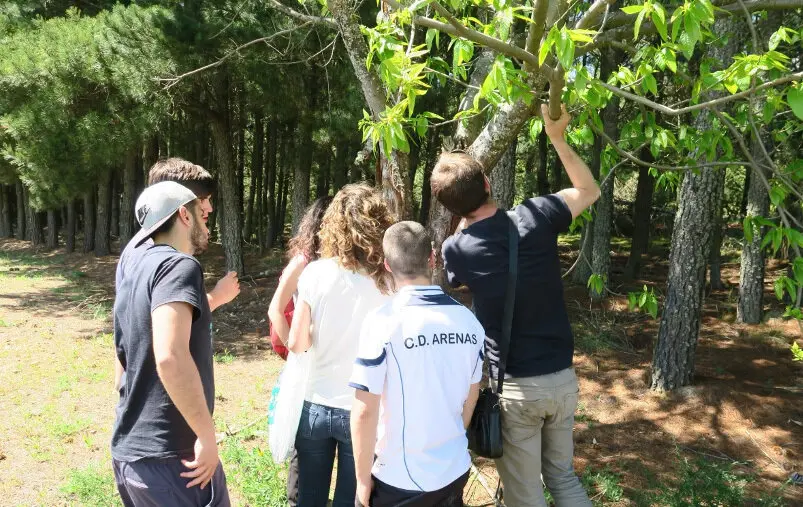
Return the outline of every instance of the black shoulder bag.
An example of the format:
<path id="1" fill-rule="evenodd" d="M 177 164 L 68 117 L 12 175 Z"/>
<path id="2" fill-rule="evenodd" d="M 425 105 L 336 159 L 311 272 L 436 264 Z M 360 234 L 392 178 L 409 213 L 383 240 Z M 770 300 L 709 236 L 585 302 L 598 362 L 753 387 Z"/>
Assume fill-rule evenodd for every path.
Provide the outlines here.
<path id="1" fill-rule="evenodd" d="M 496 391 L 491 387 L 482 388 L 467 433 L 469 444 L 469 449 L 479 456 L 495 459 L 503 455 L 502 442 L 501 410 L 499 398 L 502 392 L 510 341 L 515 300 L 518 260 L 518 247 L 519 239 L 515 213 L 508 212 L 509 233 L 509 269 L 502 326 L 502 332 L 499 343 L 499 359 Z"/>

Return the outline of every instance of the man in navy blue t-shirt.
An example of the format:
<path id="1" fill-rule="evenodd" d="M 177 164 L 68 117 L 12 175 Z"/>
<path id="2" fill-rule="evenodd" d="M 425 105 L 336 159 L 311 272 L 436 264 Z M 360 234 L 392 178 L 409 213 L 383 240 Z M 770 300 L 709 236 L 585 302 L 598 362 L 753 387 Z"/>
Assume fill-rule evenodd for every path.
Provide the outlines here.
<path id="1" fill-rule="evenodd" d="M 573 185 L 554 194 L 528 199 L 515 208 L 519 239 L 518 277 L 512 330 L 502 399 L 504 454 L 497 465 L 505 490 L 505 502 L 509 507 L 546 506 L 540 474 L 559 507 L 591 506 L 590 502 L 573 469 L 573 422 L 578 400 L 578 383 L 572 366 L 573 338 L 564 300 L 557 241 L 558 233 L 566 232 L 572 220 L 598 200 L 600 190 L 588 167 L 565 141 L 564 134 L 570 118 L 564 107 L 560 120 L 550 120 L 546 105 L 542 107 L 545 129 Z M 490 362 L 492 377 L 496 377 L 508 270 L 508 215 L 490 200 L 490 186 L 481 165 L 468 154 L 449 153 L 442 155 L 431 176 L 432 193 L 449 211 L 463 218 L 457 232 L 443 243 L 442 252 L 448 282 L 454 286 L 466 285 L 472 291 L 476 314 L 486 333 L 486 353 Z"/>

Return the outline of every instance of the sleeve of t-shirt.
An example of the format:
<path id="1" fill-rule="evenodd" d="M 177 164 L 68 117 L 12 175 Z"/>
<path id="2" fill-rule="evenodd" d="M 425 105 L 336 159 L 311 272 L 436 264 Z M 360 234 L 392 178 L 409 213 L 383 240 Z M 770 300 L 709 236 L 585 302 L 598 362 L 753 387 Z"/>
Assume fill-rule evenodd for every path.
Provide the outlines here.
<path id="1" fill-rule="evenodd" d="M 197 261 L 187 257 L 172 258 L 164 262 L 155 273 L 151 295 L 151 312 L 163 305 L 175 302 L 184 302 L 193 306 L 193 319 L 197 318 L 202 307 L 202 298 L 206 297 L 203 281 L 203 273 Z"/>
<path id="2" fill-rule="evenodd" d="M 454 241 L 448 240 L 442 244 L 442 255 L 444 263 L 444 270 L 447 278 L 447 282 L 453 287 L 458 287 L 464 283 L 459 278 L 457 271 L 458 267 L 458 261 L 457 259 L 458 255 L 454 245 Z"/>
<path id="3" fill-rule="evenodd" d="M 361 329 L 358 351 L 353 368 L 349 384 L 350 387 L 377 395 L 381 395 L 384 389 L 387 366 L 387 355 L 386 351 L 387 341 L 387 333 L 372 313 L 366 318 Z"/>
<path id="4" fill-rule="evenodd" d="M 572 217 L 571 212 L 563 197 L 558 194 L 552 194 L 544 196 L 540 196 L 524 201 L 522 205 L 532 217 L 532 220 L 536 223 L 542 222 L 548 224 L 551 229 L 555 234 L 559 234 L 567 232 L 572 222 Z"/>
<path id="5" fill-rule="evenodd" d="M 312 310 L 318 306 L 323 295 L 319 289 L 320 285 L 318 282 L 321 264 L 319 263 L 311 263 L 305 267 L 300 276 L 297 285 L 297 302 L 305 301 Z"/>

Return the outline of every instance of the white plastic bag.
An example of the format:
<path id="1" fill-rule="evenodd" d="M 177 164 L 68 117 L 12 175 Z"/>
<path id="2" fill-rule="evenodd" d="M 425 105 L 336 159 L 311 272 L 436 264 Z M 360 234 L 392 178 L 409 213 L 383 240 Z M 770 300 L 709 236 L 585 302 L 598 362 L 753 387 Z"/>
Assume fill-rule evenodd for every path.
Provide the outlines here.
<path id="1" fill-rule="evenodd" d="M 292 453 L 299 424 L 310 373 L 314 363 L 314 348 L 302 354 L 289 353 L 287 362 L 272 392 L 268 415 L 268 436 L 270 452 L 275 463 L 280 464 L 287 460 Z"/>

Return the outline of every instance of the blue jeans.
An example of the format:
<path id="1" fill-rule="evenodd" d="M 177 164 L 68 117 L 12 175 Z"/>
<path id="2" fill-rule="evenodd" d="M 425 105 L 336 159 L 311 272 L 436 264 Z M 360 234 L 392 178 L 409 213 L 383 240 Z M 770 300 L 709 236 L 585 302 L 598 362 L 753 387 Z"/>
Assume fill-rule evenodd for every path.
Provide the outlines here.
<path id="1" fill-rule="evenodd" d="M 336 450 L 338 457 L 338 470 L 334 497 L 332 507 L 353 507 L 356 496 L 356 476 L 350 430 L 350 412 L 344 409 L 334 408 L 305 401 L 303 408 L 295 443 L 295 447 L 298 455 L 298 507 L 327 507 L 331 480 Z"/>

